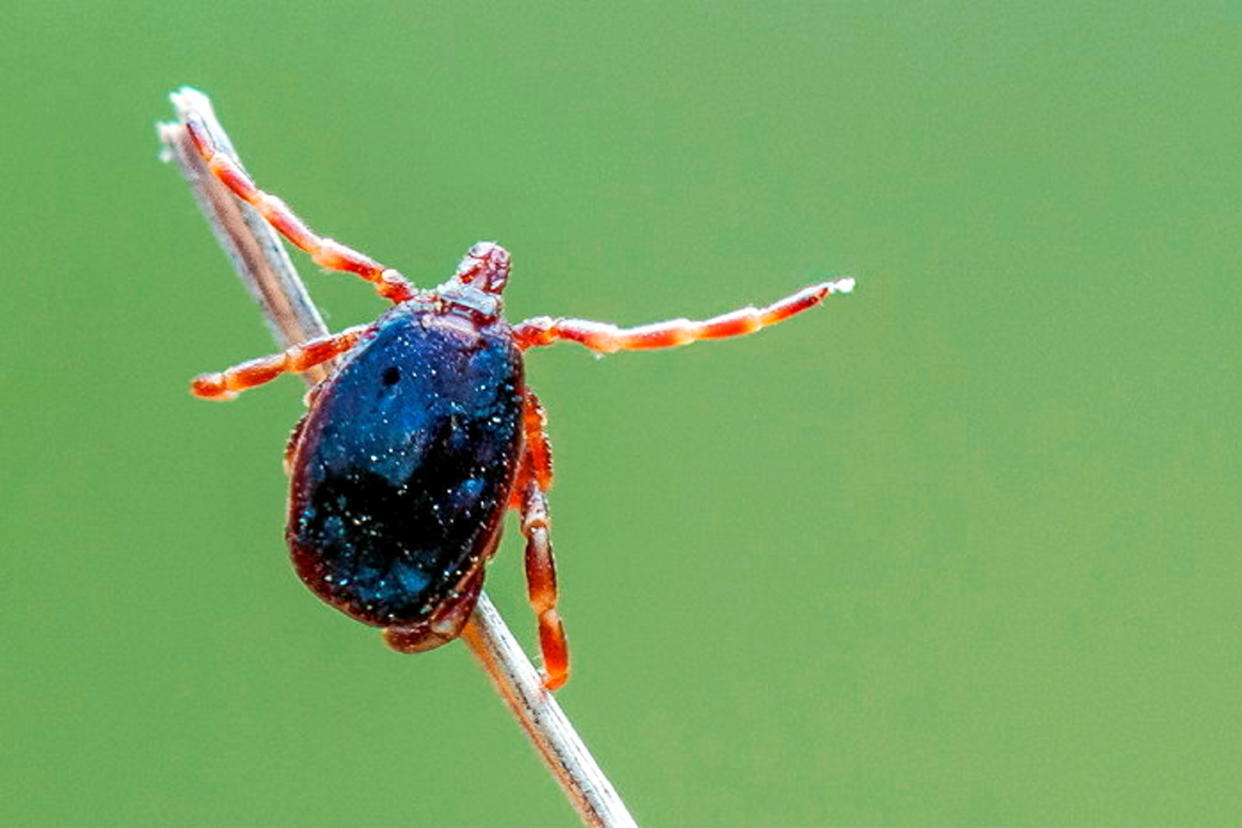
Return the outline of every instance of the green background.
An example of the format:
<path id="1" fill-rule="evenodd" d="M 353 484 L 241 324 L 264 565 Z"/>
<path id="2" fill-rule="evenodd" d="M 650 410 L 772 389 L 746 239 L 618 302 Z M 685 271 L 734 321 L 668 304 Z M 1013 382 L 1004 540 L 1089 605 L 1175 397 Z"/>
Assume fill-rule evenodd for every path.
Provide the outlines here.
<path id="1" fill-rule="evenodd" d="M 574 825 L 575 818 L 462 645 L 404 658 L 306 593 L 284 560 L 282 448 L 304 389 L 289 378 L 223 406 L 190 399 L 188 377 L 270 351 L 273 344 L 174 170 L 158 162 L 153 122 L 170 114 L 166 93 L 186 82 L 208 91 L 252 172 L 324 232 L 356 245 L 428 286 L 442 280 L 473 240 L 498 239 L 514 252 L 509 315 L 569 314 L 630 324 L 769 301 L 825 275 L 857 275 L 857 293 L 753 338 L 601 360 L 570 344 L 530 355 L 529 377 L 548 405 L 559 473 L 551 504 L 576 675 L 559 697 L 641 822 L 654 825 L 1199 825 L 1242 822 L 1239 373 L 1242 15 L 1237 4 L 604 4 L 11 3 L 4 18 L 0 459 L 2 824 Z M 296 256 L 334 329 L 372 318 L 384 304 L 355 279 L 320 273 Z M 534 640 L 512 523 L 488 589 L 528 646 Z"/>

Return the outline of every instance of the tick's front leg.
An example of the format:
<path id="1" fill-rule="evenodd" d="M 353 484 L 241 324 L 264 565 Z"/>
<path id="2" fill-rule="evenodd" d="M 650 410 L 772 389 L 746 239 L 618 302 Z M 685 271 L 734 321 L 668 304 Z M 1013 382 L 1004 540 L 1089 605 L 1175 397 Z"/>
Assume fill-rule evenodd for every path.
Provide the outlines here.
<path id="1" fill-rule="evenodd" d="M 300 373 L 329 360 L 353 348 L 357 341 L 372 325 L 367 324 L 353 327 L 336 334 L 307 341 L 276 354 L 244 362 L 219 373 L 203 374 L 194 378 L 191 384 L 191 392 L 202 399 L 227 400 L 235 398 L 238 392 L 270 381 L 284 373 Z"/>
<path id="2" fill-rule="evenodd" d="M 294 245 L 310 254 L 315 263 L 329 270 L 352 273 L 376 285 L 377 292 L 395 303 L 407 300 L 415 294 L 413 286 L 396 270 L 388 268 L 356 250 L 325 237 L 321 237 L 308 226 L 279 198 L 260 189 L 236 160 L 218 148 L 212 136 L 197 114 L 190 113 L 184 122 L 185 129 L 208 171 L 239 198 L 254 207 L 270 225 Z"/>
<path id="3" fill-rule="evenodd" d="M 677 319 L 629 328 L 620 328 L 612 324 L 587 320 L 544 317 L 537 317 L 520 323 L 513 328 L 516 341 L 522 349 L 553 344 L 559 341 L 573 341 L 599 353 L 611 353 L 621 350 L 644 350 L 679 346 L 702 340 L 719 339 L 748 334 L 778 323 L 819 304 L 831 293 L 849 293 L 854 288 L 854 279 L 841 279 L 807 287 L 764 308 L 747 307 L 701 321 Z"/>

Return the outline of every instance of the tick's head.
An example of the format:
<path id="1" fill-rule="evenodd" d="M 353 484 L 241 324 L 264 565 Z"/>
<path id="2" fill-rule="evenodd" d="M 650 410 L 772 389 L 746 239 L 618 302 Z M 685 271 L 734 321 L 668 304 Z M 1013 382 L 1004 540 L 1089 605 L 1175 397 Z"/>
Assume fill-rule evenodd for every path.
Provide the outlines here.
<path id="1" fill-rule="evenodd" d="M 459 264 L 452 280 L 464 285 L 469 285 L 486 293 L 499 296 L 503 291 L 508 281 L 510 270 L 510 254 L 506 249 L 493 242 L 482 241 L 473 245 Z"/>
<path id="2" fill-rule="evenodd" d="M 507 284 L 510 268 L 510 255 L 503 247 L 492 242 L 478 242 L 472 246 L 462 260 L 453 276 L 434 291 L 450 306 L 466 310 L 487 318 L 499 318 L 502 308 L 502 292 Z"/>

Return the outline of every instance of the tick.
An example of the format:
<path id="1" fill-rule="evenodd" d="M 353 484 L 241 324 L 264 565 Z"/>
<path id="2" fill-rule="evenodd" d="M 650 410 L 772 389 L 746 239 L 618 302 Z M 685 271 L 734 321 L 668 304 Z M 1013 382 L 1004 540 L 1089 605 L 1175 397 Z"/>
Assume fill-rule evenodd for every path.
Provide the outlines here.
<path id="1" fill-rule="evenodd" d="M 819 304 L 827 295 L 851 291 L 853 279 L 813 284 L 764 308 L 747 307 L 701 321 L 678 319 L 630 328 L 581 319 L 537 317 L 512 325 L 504 319 L 502 295 L 510 277 L 510 254 L 496 243 L 480 242 L 471 247 L 450 278 L 432 290 L 415 288 L 404 276 L 357 251 L 315 233 L 278 198 L 260 189 L 236 161 L 218 149 L 202 122 L 191 116 L 185 124 L 192 143 L 212 174 L 322 268 L 359 275 L 395 305 L 375 321 L 193 379 L 191 392 L 202 398 L 227 401 L 246 389 L 342 356 L 339 369 L 310 392 L 307 411 L 295 428 L 285 450 L 285 469 L 290 478 L 286 536 L 296 574 L 322 600 L 363 623 L 381 628 L 387 644 L 407 654 L 432 649 L 456 638 L 472 612 L 483 582 L 485 565 L 496 550 L 506 509 L 520 512 L 529 600 L 537 617 L 546 688 L 559 688 L 570 675 L 566 636 L 557 609 L 557 583 L 546 496 L 554 476 L 544 410 L 525 378 L 525 351 L 569 340 L 598 353 L 662 348 L 753 333 Z"/>

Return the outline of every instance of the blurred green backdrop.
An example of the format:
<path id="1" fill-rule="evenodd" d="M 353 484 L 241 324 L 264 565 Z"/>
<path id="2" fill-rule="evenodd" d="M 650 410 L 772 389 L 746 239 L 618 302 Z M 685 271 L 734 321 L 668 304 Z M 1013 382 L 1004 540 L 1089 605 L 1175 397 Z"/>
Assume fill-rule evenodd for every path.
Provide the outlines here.
<path id="1" fill-rule="evenodd" d="M 1240 19 L 1236 4 L 666 3 L 55 3 L 17 3 L 5 9 L 2 217 L 4 344 L 0 487 L 4 824 L 574 825 L 573 815 L 462 646 L 401 658 L 304 591 L 284 560 L 282 448 L 304 390 L 290 378 L 224 406 L 190 399 L 187 378 L 271 350 L 271 341 L 173 168 L 158 163 L 153 123 L 170 115 L 166 93 L 186 82 L 208 91 L 254 175 L 324 230 L 432 285 L 475 239 L 498 239 L 515 253 L 509 315 L 561 314 L 635 323 L 768 301 L 824 275 L 856 274 L 858 293 L 752 339 L 598 360 L 571 345 L 533 354 L 528 373 L 549 407 L 559 475 L 552 503 L 575 677 L 559 697 L 642 822 L 654 825 L 1203 825 L 1241 822 L 1239 357 Z M 384 304 L 349 277 L 319 275 L 296 256 L 334 329 L 373 317 Z M 534 644 L 512 528 L 488 584 L 516 631 Z"/>

